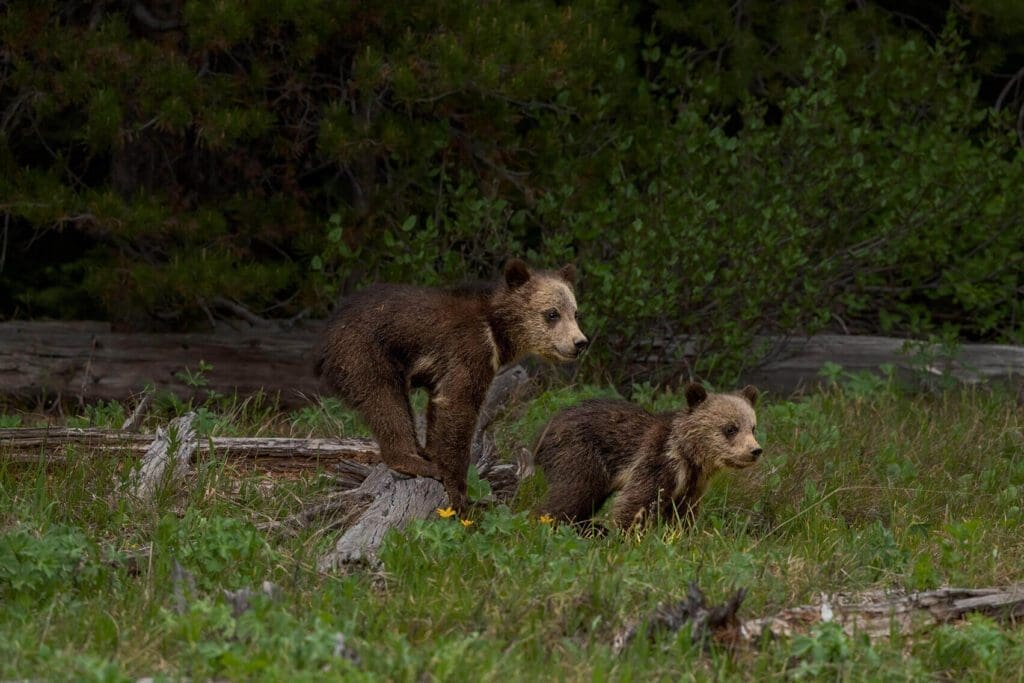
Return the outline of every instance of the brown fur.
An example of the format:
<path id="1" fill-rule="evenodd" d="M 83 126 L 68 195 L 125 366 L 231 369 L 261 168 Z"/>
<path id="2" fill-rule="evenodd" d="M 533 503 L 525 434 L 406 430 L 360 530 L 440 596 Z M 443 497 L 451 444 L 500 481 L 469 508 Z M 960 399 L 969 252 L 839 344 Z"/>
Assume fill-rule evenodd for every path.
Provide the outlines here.
<path id="1" fill-rule="evenodd" d="M 394 284 L 377 284 L 341 300 L 319 347 L 316 369 L 331 388 L 364 416 L 379 444 L 383 461 L 398 472 L 436 478 L 443 482 L 454 507 L 464 506 L 470 444 L 481 404 L 497 369 L 531 352 L 558 361 L 573 361 L 588 343 L 576 323 L 576 302 L 571 287 L 576 272 L 571 264 L 556 272 L 532 271 L 520 260 L 509 261 L 499 283 L 466 286 L 449 290 Z M 418 445 L 408 393 L 415 388 L 425 388 L 430 394 L 425 448 Z"/>
<path id="2" fill-rule="evenodd" d="M 536 462 L 544 471 L 550 488 L 538 511 L 585 528 L 610 495 L 617 492 L 612 514 L 616 526 L 625 529 L 655 516 L 665 519 L 693 517 L 710 477 L 723 467 L 742 468 L 754 464 L 762 452 L 755 438 L 756 416 L 753 409 L 758 391 L 750 385 L 737 394 L 709 394 L 699 385 L 691 383 L 685 390 L 688 406 L 680 411 L 653 415 L 635 404 L 618 400 L 589 400 L 558 414 L 545 428 L 536 449 Z M 737 429 L 733 436 L 726 433 L 729 428 Z"/>

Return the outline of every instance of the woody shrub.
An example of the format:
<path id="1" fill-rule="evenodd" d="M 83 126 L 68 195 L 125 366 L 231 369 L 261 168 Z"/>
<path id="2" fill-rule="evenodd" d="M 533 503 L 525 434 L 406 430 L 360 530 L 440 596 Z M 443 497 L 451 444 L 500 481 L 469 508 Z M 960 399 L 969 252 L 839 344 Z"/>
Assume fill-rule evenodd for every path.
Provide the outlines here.
<path id="1" fill-rule="evenodd" d="M 233 0 L 216 3 L 8 3 L 0 15 L 0 98 L 6 103 L 0 124 L 1 316 L 102 317 L 128 328 L 185 329 L 206 326 L 218 296 L 233 299 L 268 317 L 327 313 L 337 296 L 379 279 L 439 284 L 495 275 L 505 257 L 522 253 L 540 265 L 577 261 L 584 326 L 597 339 L 585 369 L 621 376 L 634 358 L 657 356 L 664 370 L 725 377 L 759 356 L 749 348 L 756 335 L 808 333 L 824 329 L 1021 341 L 1022 236 L 1020 188 L 1024 164 L 1014 130 L 1018 95 L 982 92 L 1019 54 L 1020 16 L 995 4 L 956 9 L 942 31 L 942 17 L 925 16 L 926 31 L 875 3 L 792 3 L 692 4 L 522 3 L 275 2 Z M 691 335 L 701 340 L 688 356 L 657 341 Z"/>

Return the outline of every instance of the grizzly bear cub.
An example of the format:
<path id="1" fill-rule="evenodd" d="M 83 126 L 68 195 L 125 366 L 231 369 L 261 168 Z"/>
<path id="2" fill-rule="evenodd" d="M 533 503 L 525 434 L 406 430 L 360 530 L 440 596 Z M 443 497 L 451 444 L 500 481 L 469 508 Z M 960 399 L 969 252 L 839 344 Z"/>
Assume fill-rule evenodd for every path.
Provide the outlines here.
<path id="1" fill-rule="evenodd" d="M 710 476 L 725 467 L 744 468 L 754 464 L 763 452 L 755 437 L 756 419 L 754 408 L 759 391 L 749 385 L 736 394 L 708 394 L 700 384 L 691 383 L 685 388 L 686 409 L 655 415 L 634 404 L 619 400 L 588 400 L 555 416 L 543 431 L 536 449 L 536 462 L 544 471 L 550 487 L 537 512 L 574 524 L 585 531 L 605 531 L 590 521 L 611 494 L 618 492 L 611 511 L 615 525 L 624 530 L 657 516 L 664 520 L 693 518 Z"/>
<path id="2" fill-rule="evenodd" d="M 449 290 L 397 284 L 378 284 L 341 299 L 317 350 L 316 371 L 338 395 L 363 415 L 379 445 L 383 462 L 400 473 L 437 478 L 444 484 L 453 508 L 464 508 L 471 441 L 480 407 L 496 371 L 529 353 L 564 363 L 576 359 L 589 342 L 577 325 L 577 305 L 572 286 L 575 279 L 575 266 L 568 265 L 555 272 L 531 271 L 523 261 L 509 260 L 499 283 L 464 286 Z M 413 388 L 425 388 L 429 394 L 425 448 L 419 445 L 408 395 Z"/>

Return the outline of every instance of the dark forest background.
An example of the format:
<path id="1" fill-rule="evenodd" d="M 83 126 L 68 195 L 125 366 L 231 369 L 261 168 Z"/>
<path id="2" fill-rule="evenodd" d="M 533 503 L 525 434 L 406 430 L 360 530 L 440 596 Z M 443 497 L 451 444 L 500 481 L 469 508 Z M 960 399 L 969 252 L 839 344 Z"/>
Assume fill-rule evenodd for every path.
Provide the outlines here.
<path id="1" fill-rule="evenodd" d="M 762 0 L 663 2 L 216 0 L 0 2 L 0 318 L 90 318 L 111 320 L 119 329 L 202 330 L 234 303 L 265 317 L 323 316 L 339 294 L 375 280 L 445 283 L 494 275 L 511 254 L 539 264 L 579 263 L 583 326 L 595 340 L 595 359 L 642 355 L 660 335 L 699 334 L 708 364 L 738 362 L 755 334 L 832 330 L 1024 343 L 1024 4 L 1015 0 L 956 2 L 837 2 Z"/>

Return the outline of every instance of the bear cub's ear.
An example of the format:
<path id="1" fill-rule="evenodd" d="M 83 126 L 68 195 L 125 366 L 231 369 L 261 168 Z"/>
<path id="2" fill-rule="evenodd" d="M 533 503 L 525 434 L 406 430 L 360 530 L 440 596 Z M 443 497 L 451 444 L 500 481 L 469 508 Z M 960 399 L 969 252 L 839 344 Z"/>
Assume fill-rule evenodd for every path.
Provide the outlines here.
<path id="1" fill-rule="evenodd" d="M 707 391 L 701 384 L 694 382 L 689 382 L 686 386 L 684 392 L 688 407 L 691 411 L 702 403 L 707 399 Z"/>
<path id="2" fill-rule="evenodd" d="M 558 272 L 561 278 L 571 285 L 575 285 L 577 278 L 577 270 L 574 264 L 570 263 L 563 266 Z"/>
<path id="3" fill-rule="evenodd" d="M 504 273 L 505 280 L 510 289 L 514 289 L 519 287 L 526 283 L 530 278 L 531 274 L 526 263 L 517 258 L 512 258 L 505 264 Z"/>
<path id="4" fill-rule="evenodd" d="M 759 394 L 758 389 L 752 385 L 747 385 L 740 391 L 740 395 L 744 398 L 746 398 L 753 408 L 756 404 Z"/>

